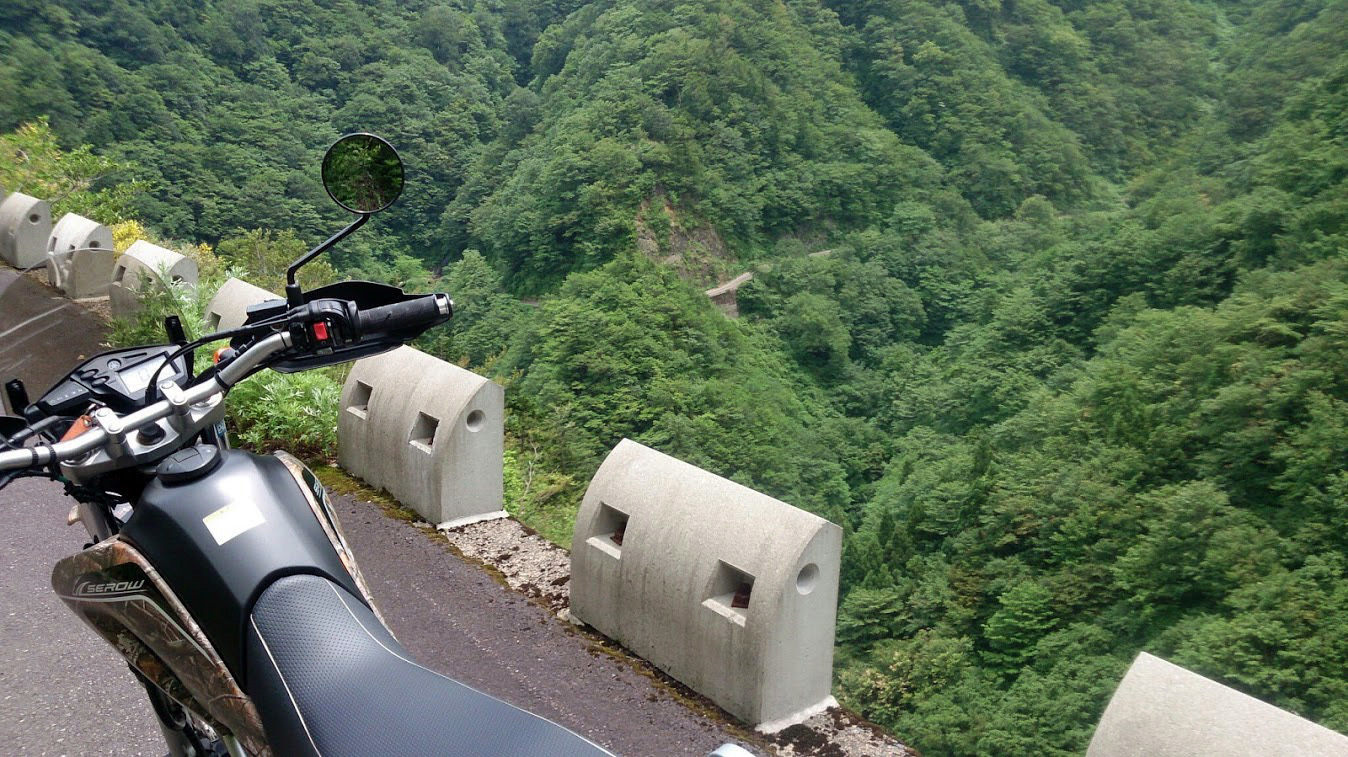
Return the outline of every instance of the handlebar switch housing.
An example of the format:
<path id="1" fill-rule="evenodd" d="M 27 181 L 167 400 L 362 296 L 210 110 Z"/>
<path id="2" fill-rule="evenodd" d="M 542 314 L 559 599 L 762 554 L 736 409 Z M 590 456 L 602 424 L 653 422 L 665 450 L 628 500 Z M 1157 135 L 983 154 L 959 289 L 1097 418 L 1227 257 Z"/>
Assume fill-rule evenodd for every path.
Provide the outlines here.
<path id="1" fill-rule="evenodd" d="M 354 325 L 357 313 L 355 304 L 349 301 L 325 299 L 310 302 L 293 311 L 289 322 L 296 352 L 307 352 L 322 355 L 330 354 L 356 337 Z"/>
<path id="2" fill-rule="evenodd" d="M 287 330 L 294 344 L 279 360 L 268 364 L 269 368 L 281 373 L 291 373 L 354 360 L 384 352 L 406 343 L 437 323 L 448 319 L 447 313 L 443 318 L 384 333 L 368 333 L 360 328 L 360 314 L 374 309 L 421 299 L 425 295 L 409 294 L 395 286 L 367 281 L 344 281 L 304 293 L 305 304 L 289 310 Z M 235 340 L 236 346 L 242 346 L 252 337 L 242 337 Z M 261 321 L 250 311 L 249 323 Z"/>

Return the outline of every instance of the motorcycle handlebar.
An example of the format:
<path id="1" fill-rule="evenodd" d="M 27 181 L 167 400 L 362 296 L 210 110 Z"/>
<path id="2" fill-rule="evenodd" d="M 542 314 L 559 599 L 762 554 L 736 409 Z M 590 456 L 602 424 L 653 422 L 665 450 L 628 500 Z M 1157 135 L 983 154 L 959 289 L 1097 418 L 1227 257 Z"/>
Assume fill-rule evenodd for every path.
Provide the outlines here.
<path id="1" fill-rule="evenodd" d="M 211 380 L 183 389 L 171 381 L 160 383 L 165 398 L 123 417 L 116 417 L 109 409 L 94 413 L 93 418 L 97 426 L 68 441 L 0 452 L 0 470 L 18 469 L 45 465 L 55 461 L 69 461 L 108 443 L 113 436 L 121 437 L 175 413 L 183 413 L 188 406 L 209 400 L 212 396 L 226 392 L 270 356 L 286 349 L 292 344 L 291 336 L 283 331 L 264 338 L 221 369 Z"/>
<path id="2" fill-rule="evenodd" d="M 183 390 L 171 381 L 160 384 L 165 398 L 120 418 L 107 409 L 94 414 L 95 427 L 68 441 L 0 452 L 0 470 L 20 469 L 45 465 L 55 461 L 68 462 L 104 445 L 117 443 L 128 434 L 177 412 L 181 413 L 186 404 L 202 403 L 215 395 L 224 393 L 272 356 L 295 345 L 288 331 L 278 331 L 256 342 L 227 363 L 223 363 L 214 378 Z M 452 301 L 444 293 L 435 293 L 402 302 L 360 310 L 356 322 L 358 334 L 395 332 L 424 326 L 445 320 L 452 314 Z"/>

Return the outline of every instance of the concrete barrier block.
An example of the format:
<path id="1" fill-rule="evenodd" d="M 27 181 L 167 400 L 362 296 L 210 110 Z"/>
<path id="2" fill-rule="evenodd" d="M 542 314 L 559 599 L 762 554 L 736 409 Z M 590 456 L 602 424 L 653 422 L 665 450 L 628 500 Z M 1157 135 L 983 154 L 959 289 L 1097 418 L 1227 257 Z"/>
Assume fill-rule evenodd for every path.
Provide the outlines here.
<path id="1" fill-rule="evenodd" d="M 111 229 L 85 217 L 74 214 L 66 214 L 54 226 L 48 239 L 47 264 L 49 282 L 70 297 L 75 299 L 106 296 L 110 285 L 115 256 Z"/>
<path id="2" fill-rule="evenodd" d="M 338 430 L 340 466 L 373 486 L 384 489 L 432 523 L 438 524 L 501 511 L 503 498 L 504 388 L 488 379 L 406 346 L 355 362 L 343 388 Z"/>
<path id="3" fill-rule="evenodd" d="M 168 284 L 177 284 L 195 287 L 198 279 L 198 269 L 195 261 L 181 254 L 153 244 L 144 240 L 137 240 L 115 262 L 109 291 L 110 303 L 113 314 L 119 316 L 131 315 L 140 309 L 140 295 L 148 287 L 162 287 Z"/>
<path id="4" fill-rule="evenodd" d="M 214 331 L 230 329 L 243 325 L 246 319 L 248 307 L 270 300 L 281 299 L 278 295 L 239 279 L 230 278 L 221 287 L 208 305 L 206 312 L 206 326 L 209 331 Z"/>
<path id="5" fill-rule="evenodd" d="M 5 196 L 0 205 L 0 258 L 12 266 L 21 269 L 31 268 L 46 261 L 46 244 L 51 235 L 52 225 L 50 207 L 47 202 L 18 192 Z"/>
<path id="6" fill-rule="evenodd" d="M 1088 748 L 1087 757 L 1140 757 L 1254 755 L 1269 757 L 1348 755 L 1348 738 L 1340 734 L 1144 652 L 1137 657 L 1110 701 Z"/>
<path id="7" fill-rule="evenodd" d="M 626 439 L 608 455 L 588 488 L 576 520 L 571 553 L 571 615 L 602 632 L 741 719 L 766 731 L 777 731 L 835 704 L 830 694 L 842 535 L 841 528 L 819 517 Z"/>

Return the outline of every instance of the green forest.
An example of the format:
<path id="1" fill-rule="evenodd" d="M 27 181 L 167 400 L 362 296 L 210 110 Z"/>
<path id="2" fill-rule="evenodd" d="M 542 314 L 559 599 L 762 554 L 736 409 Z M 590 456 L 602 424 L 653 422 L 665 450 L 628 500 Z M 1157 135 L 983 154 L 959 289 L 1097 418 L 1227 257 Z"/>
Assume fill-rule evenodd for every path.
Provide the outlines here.
<path id="1" fill-rule="evenodd" d="M 839 699 L 927 754 L 1079 754 L 1130 659 L 1143 649 L 1341 731 L 1348 731 L 1348 128 L 1348 3 L 1325 0 L 620 0 L 13 0 L 0 7 L 0 132 L 8 132 L 0 181 L 61 187 L 62 177 L 14 167 L 25 141 L 48 139 L 96 180 L 62 200 L 109 223 L 134 219 L 162 239 L 209 246 L 216 264 L 274 287 L 286 260 L 346 222 L 317 177 L 323 150 L 346 131 L 385 135 L 406 161 L 406 191 L 396 205 L 339 247 L 321 276 L 356 275 L 452 293 L 456 317 L 418 345 L 508 386 L 508 507 L 528 523 L 563 543 L 586 482 L 616 441 L 629 437 L 838 522 L 846 531 L 835 665 Z M 334 378 L 313 374 L 252 389 L 336 400 Z M 750 271 L 731 319 L 703 291 Z"/>

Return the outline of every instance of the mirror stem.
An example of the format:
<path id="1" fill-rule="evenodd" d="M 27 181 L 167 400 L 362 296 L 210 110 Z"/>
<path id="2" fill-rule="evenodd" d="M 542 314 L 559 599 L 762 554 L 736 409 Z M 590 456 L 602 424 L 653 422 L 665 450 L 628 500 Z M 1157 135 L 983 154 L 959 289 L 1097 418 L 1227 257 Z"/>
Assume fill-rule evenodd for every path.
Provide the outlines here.
<path id="1" fill-rule="evenodd" d="M 299 269 L 318 255 L 327 250 L 367 222 L 371 214 L 360 214 L 357 219 L 325 241 L 310 250 L 290 265 L 287 270 L 286 298 L 289 307 L 295 307 L 303 304 L 302 291 L 296 281 L 296 275 Z"/>

